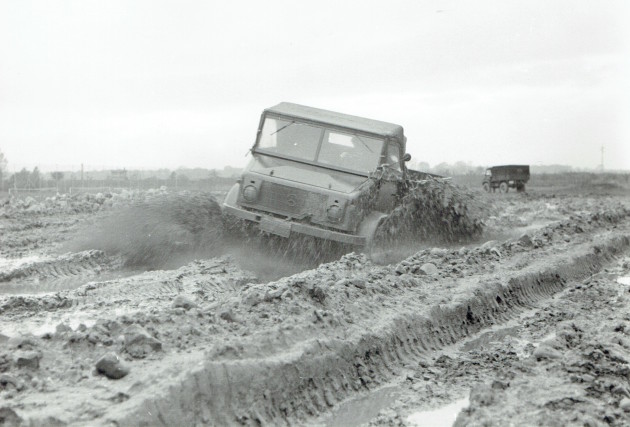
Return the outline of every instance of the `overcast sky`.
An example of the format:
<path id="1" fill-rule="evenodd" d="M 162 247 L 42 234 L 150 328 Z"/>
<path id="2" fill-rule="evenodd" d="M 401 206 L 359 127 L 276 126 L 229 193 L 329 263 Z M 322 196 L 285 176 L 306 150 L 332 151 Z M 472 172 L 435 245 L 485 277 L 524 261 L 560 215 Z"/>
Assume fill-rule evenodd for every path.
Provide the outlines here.
<path id="1" fill-rule="evenodd" d="M 112 167 L 155 168 L 243 166 L 254 139 L 261 110 L 283 100 L 403 124 L 413 160 L 431 163 L 464 161 L 483 166 L 503 163 L 564 164 L 590 169 L 599 166 L 601 145 L 605 146 L 605 168 L 630 170 L 630 2 L 620 1 L 334 1 L 91 1 L 50 1 L 0 0 L 0 147 L 12 170 L 38 165 L 45 170 Z"/>

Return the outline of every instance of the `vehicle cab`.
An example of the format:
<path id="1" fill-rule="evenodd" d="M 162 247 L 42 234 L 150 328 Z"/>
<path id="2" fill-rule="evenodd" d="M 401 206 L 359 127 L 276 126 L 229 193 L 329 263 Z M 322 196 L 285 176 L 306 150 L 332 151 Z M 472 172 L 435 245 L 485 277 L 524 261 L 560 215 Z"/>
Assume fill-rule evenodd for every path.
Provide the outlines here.
<path id="1" fill-rule="evenodd" d="M 290 103 L 282 103 L 263 111 L 254 145 L 251 150 L 252 158 L 241 177 L 228 194 L 223 206 L 225 214 L 256 223 L 262 231 L 287 237 L 293 232 L 360 246 L 365 243 L 365 236 L 361 234 L 361 225 L 373 210 L 381 211 L 393 208 L 394 186 L 379 194 L 369 191 L 373 186 L 369 177 L 376 172 L 385 170 L 402 178 L 405 173 L 405 140 L 402 126 Z"/>

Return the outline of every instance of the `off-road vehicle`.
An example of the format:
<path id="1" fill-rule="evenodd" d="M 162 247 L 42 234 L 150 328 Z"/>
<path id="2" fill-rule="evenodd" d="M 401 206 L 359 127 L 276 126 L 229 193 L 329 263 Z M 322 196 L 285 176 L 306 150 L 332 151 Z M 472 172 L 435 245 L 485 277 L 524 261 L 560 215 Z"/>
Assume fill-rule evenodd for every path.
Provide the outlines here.
<path id="1" fill-rule="evenodd" d="M 452 197 L 454 192 L 445 190 L 443 185 L 431 186 L 430 182 L 437 182 L 437 178 L 425 173 L 408 170 L 405 164 L 412 156 L 405 153 L 406 139 L 400 125 L 289 103 L 281 103 L 263 111 L 254 145 L 251 150 L 252 158 L 239 180 L 230 190 L 223 203 L 223 214 L 253 224 L 262 231 L 285 237 L 295 234 L 305 235 L 357 246 L 369 245 L 380 229 L 392 233 L 401 232 L 400 219 L 414 222 L 423 211 L 430 210 L 439 224 L 449 223 L 447 227 L 450 232 L 459 225 L 472 225 L 469 231 L 480 229 L 480 224 L 464 221 L 465 208 Z"/>
<path id="2" fill-rule="evenodd" d="M 487 169 L 482 183 L 483 188 L 487 192 L 499 190 L 502 193 L 507 193 L 510 188 L 516 188 L 516 190 L 520 192 L 525 191 L 525 185 L 528 181 L 530 177 L 530 172 L 529 165 L 505 165 L 503 166 L 495 166 Z"/>

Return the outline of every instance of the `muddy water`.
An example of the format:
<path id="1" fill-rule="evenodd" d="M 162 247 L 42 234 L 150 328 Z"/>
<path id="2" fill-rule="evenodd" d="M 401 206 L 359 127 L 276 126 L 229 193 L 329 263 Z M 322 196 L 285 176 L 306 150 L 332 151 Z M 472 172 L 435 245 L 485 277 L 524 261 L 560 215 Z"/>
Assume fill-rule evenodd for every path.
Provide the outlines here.
<path id="1" fill-rule="evenodd" d="M 386 386 L 345 402 L 335 409 L 332 414 L 326 417 L 321 424 L 315 424 L 327 427 L 357 427 L 368 423 L 377 417 L 379 413 L 393 404 L 401 394 L 400 386 Z M 447 427 L 452 425 L 460 411 L 469 405 L 469 398 L 464 398 L 431 410 L 416 410 L 406 418 L 406 425 L 415 426 Z"/>
<path id="2" fill-rule="evenodd" d="M 461 410 L 469 406 L 469 400 L 467 397 L 441 407 L 426 411 L 417 411 L 408 416 L 406 420 L 409 426 L 416 427 L 423 427 L 427 426 L 436 427 L 448 427 L 452 426 Z"/>
<path id="3" fill-rule="evenodd" d="M 362 425 L 368 422 L 377 416 L 379 412 L 392 404 L 396 399 L 399 393 L 399 386 L 387 386 L 372 391 L 366 394 L 347 401 L 338 406 L 324 421 L 322 425 L 328 427 L 353 427 Z"/>

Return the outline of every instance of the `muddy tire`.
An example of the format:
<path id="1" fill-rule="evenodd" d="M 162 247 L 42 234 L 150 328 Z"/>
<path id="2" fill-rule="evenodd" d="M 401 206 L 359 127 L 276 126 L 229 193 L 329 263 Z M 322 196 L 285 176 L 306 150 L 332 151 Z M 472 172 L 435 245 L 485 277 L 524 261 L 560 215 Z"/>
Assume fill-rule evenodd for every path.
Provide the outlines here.
<path id="1" fill-rule="evenodd" d="M 490 191 L 490 187 L 489 183 L 483 183 L 483 189 L 484 191 L 489 193 Z"/>
<path id="2" fill-rule="evenodd" d="M 519 192 L 524 192 L 525 190 L 525 184 L 523 183 L 518 183 L 516 187 L 518 193 Z"/>
<path id="3" fill-rule="evenodd" d="M 506 183 L 505 181 L 500 183 L 499 190 L 502 193 L 506 193 L 510 190 L 509 189 L 507 182 Z"/>

